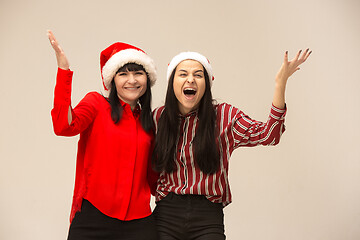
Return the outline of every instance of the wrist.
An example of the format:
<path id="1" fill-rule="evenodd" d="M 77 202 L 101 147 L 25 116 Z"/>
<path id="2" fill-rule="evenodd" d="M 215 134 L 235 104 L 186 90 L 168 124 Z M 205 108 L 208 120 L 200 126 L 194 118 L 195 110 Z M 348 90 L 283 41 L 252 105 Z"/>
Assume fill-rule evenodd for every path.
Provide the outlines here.
<path id="1" fill-rule="evenodd" d="M 285 83 L 280 81 L 276 81 L 275 86 L 275 90 L 281 91 L 281 92 L 285 91 L 286 87 L 286 81 Z"/>

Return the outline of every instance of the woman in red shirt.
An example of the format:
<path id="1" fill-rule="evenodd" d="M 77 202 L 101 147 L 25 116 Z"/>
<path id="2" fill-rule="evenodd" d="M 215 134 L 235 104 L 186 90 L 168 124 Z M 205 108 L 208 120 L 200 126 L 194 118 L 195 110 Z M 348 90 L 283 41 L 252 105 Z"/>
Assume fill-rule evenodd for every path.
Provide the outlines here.
<path id="1" fill-rule="evenodd" d="M 309 56 L 311 52 L 307 49 L 302 55 L 300 50 L 294 60 L 288 61 L 288 53 L 286 52 L 283 64 L 276 77 L 274 97 L 270 113 L 267 122 L 263 123 L 252 119 L 234 106 L 226 103 L 218 104 L 212 100 L 211 87 L 213 79 L 212 68 L 207 58 L 197 52 L 183 52 L 173 58 L 168 67 L 167 75 L 168 85 L 165 106 L 155 109 L 153 113 L 156 131 L 155 147 L 153 153 L 153 160 L 155 168 L 160 174 L 157 184 L 156 193 L 156 207 L 154 211 L 160 239 L 172 240 L 193 239 L 220 240 L 225 239 L 223 219 L 223 207 L 231 203 L 231 195 L 228 177 L 228 169 L 230 156 L 235 149 L 242 146 L 276 145 L 285 129 L 284 120 L 286 110 L 285 99 L 285 88 L 288 79 Z"/>
<path id="2" fill-rule="evenodd" d="M 77 157 L 75 183 L 68 239 L 157 239 L 154 220 L 150 208 L 150 188 L 147 181 L 148 163 L 153 139 L 151 109 L 151 86 L 155 83 L 157 75 L 153 60 L 142 50 L 134 46 L 124 43 L 116 42 L 101 52 L 100 61 L 102 80 L 105 91 L 103 95 L 96 92 L 91 92 L 86 95 L 75 108 L 71 108 L 71 85 L 73 72 L 69 68 L 69 63 L 63 51 L 51 31 L 48 31 L 48 37 L 56 55 L 58 66 L 58 70 L 54 95 L 54 106 L 51 112 L 55 134 L 62 136 L 73 136 L 80 134 Z"/>

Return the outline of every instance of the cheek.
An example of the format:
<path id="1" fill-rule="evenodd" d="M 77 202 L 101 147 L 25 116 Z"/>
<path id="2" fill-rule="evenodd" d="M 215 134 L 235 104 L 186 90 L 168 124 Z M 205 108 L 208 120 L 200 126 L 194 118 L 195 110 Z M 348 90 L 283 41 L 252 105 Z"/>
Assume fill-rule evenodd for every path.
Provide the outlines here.
<path id="1" fill-rule="evenodd" d="M 142 89 L 141 91 L 141 95 L 142 95 L 147 91 L 147 87 L 146 84 L 145 84 Z"/>
<path id="2" fill-rule="evenodd" d="M 145 76 L 142 80 L 141 78 L 141 83 L 142 87 L 141 94 L 142 95 L 146 92 L 147 88 L 147 77 Z"/>
<path id="3" fill-rule="evenodd" d="M 181 95 L 181 85 L 177 80 L 176 82 L 174 78 L 173 86 L 173 90 L 175 95 L 178 100 Z"/>
<path id="4" fill-rule="evenodd" d="M 146 89 L 147 87 L 147 78 L 145 77 L 141 79 L 141 83 L 142 87 Z"/>
<path id="5" fill-rule="evenodd" d="M 199 93 L 199 103 L 203 97 L 204 97 L 205 89 L 203 90 Z"/>
<path id="6" fill-rule="evenodd" d="M 199 94 L 202 99 L 203 96 L 206 88 L 206 84 L 204 79 L 203 81 L 199 82 L 198 87 L 199 85 Z"/>
<path id="7" fill-rule="evenodd" d="M 118 88 L 122 85 L 122 81 L 123 81 L 120 77 L 116 76 L 113 81 L 115 82 L 115 86 Z"/>

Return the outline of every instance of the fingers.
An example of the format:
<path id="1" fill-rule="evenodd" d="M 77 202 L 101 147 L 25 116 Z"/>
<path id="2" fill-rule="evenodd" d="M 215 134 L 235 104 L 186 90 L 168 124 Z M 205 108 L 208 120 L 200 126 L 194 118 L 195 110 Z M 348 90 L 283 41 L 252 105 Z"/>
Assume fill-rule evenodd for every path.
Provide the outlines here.
<path id="1" fill-rule="evenodd" d="M 303 50 L 299 50 L 293 60 L 297 61 L 299 58 L 302 51 Z"/>
<path id="2" fill-rule="evenodd" d="M 47 35 L 52 46 L 53 45 L 58 42 L 56 40 L 56 39 L 54 35 L 51 30 L 48 30 L 47 33 Z"/>
<path id="3" fill-rule="evenodd" d="M 302 54 L 302 50 L 299 50 L 296 55 L 291 61 L 293 63 L 301 64 L 301 63 L 305 62 L 312 52 L 308 47 Z M 288 51 L 286 51 L 285 55 L 284 62 L 287 62 L 288 60 Z"/>
<path id="4" fill-rule="evenodd" d="M 47 30 L 47 35 L 52 46 L 55 52 L 56 57 L 57 61 L 58 67 L 63 69 L 65 70 L 69 69 L 69 63 L 66 56 L 64 52 L 60 46 L 54 35 L 51 30 Z"/>
<path id="5" fill-rule="evenodd" d="M 305 62 L 312 52 L 312 51 L 309 50 L 309 48 L 307 49 L 302 53 L 302 50 L 299 50 L 296 55 L 291 61 L 292 62 L 300 62 L 300 64 L 304 62 Z M 290 62 L 288 60 L 288 51 L 286 51 L 284 57 L 284 62 L 286 63 Z"/>
<path id="6" fill-rule="evenodd" d="M 309 48 L 307 49 L 306 50 L 303 55 L 302 58 L 304 62 L 305 62 L 312 52 L 312 51 L 309 50 Z"/>
<path id="7" fill-rule="evenodd" d="M 308 57 L 309 57 L 312 52 L 312 51 L 309 50 L 309 48 L 307 48 L 300 58 L 299 60 L 302 62 L 305 62 Z"/>
<path id="8" fill-rule="evenodd" d="M 284 63 L 288 63 L 288 51 L 286 51 L 284 55 Z"/>
<path id="9" fill-rule="evenodd" d="M 63 53 L 63 51 L 54 35 L 52 31 L 50 30 L 48 30 L 47 33 L 47 35 L 49 39 L 50 43 L 55 51 L 57 55 L 58 54 Z"/>
<path id="10" fill-rule="evenodd" d="M 48 39 L 54 38 L 54 35 L 51 30 L 47 30 L 47 36 L 50 38 Z"/>

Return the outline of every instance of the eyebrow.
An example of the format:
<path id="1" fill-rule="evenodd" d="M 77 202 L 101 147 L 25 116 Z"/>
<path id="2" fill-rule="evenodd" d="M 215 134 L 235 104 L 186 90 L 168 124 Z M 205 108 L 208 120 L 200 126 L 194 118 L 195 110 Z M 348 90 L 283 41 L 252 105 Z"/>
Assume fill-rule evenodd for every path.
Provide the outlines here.
<path id="1" fill-rule="evenodd" d="M 204 71 L 200 69 L 198 70 L 196 70 L 195 73 L 200 72 L 202 72 L 203 74 Z M 183 69 L 179 69 L 179 71 L 187 72 L 187 71 Z"/>

